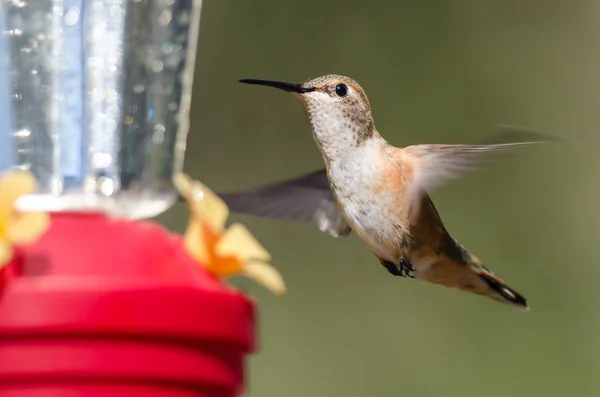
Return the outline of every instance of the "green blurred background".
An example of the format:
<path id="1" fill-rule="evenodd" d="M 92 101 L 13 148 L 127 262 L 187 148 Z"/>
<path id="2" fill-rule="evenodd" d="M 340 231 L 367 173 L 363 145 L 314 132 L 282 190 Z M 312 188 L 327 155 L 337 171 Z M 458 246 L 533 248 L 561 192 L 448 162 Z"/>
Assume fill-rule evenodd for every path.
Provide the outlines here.
<path id="1" fill-rule="evenodd" d="M 250 187 L 318 169 L 323 166 L 298 100 L 282 91 L 236 83 L 239 78 L 265 78 L 299 82 L 330 72 L 354 77 L 368 92 L 379 131 L 398 147 L 415 143 L 475 143 L 490 137 L 496 124 L 517 124 L 565 138 L 566 142 L 537 149 L 485 169 L 431 193 L 451 234 L 475 253 L 502 278 L 527 297 L 533 309 L 527 314 L 478 296 L 390 276 L 355 235 L 335 240 L 312 226 L 233 215 L 232 220 L 244 222 L 272 254 L 288 285 L 289 293 L 279 299 L 246 279 L 231 281 L 259 299 L 260 351 L 249 360 L 249 397 L 436 396 L 600 396 L 600 265 L 597 254 L 600 243 L 598 160 L 600 113 L 600 2 L 531 0 L 392 1 L 272 0 L 204 0 L 186 171 L 217 191 Z M 157 218 L 174 231 L 184 231 L 187 208 L 180 204 Z"/>

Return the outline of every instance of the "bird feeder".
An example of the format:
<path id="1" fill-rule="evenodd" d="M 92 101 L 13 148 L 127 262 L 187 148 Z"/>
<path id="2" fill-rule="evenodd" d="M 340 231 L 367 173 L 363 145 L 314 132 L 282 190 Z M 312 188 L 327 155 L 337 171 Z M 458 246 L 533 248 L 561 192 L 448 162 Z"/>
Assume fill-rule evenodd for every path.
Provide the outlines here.
<path id="1" fill-rule="evenodd" d="M 245 358 L 255 350 L 255 305 L 251 300 L 222 281 L 228 274 L 245 273 L 281 292 L 284 286 L 274 269 L 246 258 L 268 262 L 269 256 L 241 225 L 226 230 L 227 207 L 205 186 L 182 173 L 201 8 L 201 0 L 0 0 L 0 217 L 0 397 L 56 397 L 63 396 L 234 397 L 244 392 Z M 173 233 L 148 220 L 170 208 L 181 194 L 190 206 L 190 223 L 184 236 Z"/>

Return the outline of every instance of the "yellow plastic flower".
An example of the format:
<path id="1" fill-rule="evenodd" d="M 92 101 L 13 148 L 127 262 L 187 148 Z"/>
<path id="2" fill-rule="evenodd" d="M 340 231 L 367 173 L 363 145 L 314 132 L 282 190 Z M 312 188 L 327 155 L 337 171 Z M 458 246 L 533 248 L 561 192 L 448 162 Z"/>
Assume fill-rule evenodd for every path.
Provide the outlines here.
<path id="1" fill-rule="evenodd" d="M 225 223 L 229 215 L 229 210 L 225 202 L 207 187 L 198 181 L 193 181 L 185 174 L 179 173 L 174 176 L 174 184 L 181 194 L 186 200 L 190 208 L 190 220 L 184 238 L 185 247 L 189 255 L 204 266 L 210 274 L 220 278 L 241 274 L 253 279 L 278 295 L 283 294 L 286 290 L 285 284 L 279 272 L 269 264 L 271 256 L 243 225 L 236 223 L 225 229 Z"/>
<path id="2" fill-rule="evenodd" d="M 37 182 L 33 174 L 27 171 L 20 171 L 12 170 L 6 172 L 0 176 L 0 268 L 7 264 L 13 258 L 13 245 L 27 245 L 33 243 L 45 233 L 50 223 L 48 214 L 39 212 L 28 212 L 24 213 L 17 211 L 14 207 L 15 201 L 22 195 L 34 193 L 37 189 Z"/>

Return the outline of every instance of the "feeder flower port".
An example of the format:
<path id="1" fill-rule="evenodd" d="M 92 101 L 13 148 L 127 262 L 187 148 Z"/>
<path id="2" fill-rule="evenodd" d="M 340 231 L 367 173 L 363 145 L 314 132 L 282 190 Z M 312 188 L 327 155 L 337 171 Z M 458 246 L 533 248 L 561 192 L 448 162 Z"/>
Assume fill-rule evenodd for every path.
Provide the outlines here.
<path id="1" fill-rule="evenodd" d="M 25 171 L 10 170 L 0 175 L 0 269 L 12 260 L 14 253 L 14 246 L 27 245 L 34 243 L 46 232 L 50 224 L 50 218 L 47 213 L 39 212 L 23 212 L 17 211 L 14 207 L 16 200 L 23 195 L 35 193 L 37 189 L 37 181 L 31 172 Z"/>
<path id="2" fill-rule="evenodd" d="M 232 224 L 229 228 L 225 228 L 225 224 L 229 215 L 229 210 L 225 202 L 207 187 L 200 182 L 191 180 L 188 176 L 182 173 L 177 173 L 173 179 L 174 185 L 187 202 L 190 210 L 190 220 L 184 236 L 185 249 L 190 256 L 216 278 L 223 278 L 236 275 L 245 275 L 268 289 L 275 294 L 280 295 L 286 292 L 286 286 L 279 272 L 270 264 L 271 256 L 244 226 L 238 223 Z"/>

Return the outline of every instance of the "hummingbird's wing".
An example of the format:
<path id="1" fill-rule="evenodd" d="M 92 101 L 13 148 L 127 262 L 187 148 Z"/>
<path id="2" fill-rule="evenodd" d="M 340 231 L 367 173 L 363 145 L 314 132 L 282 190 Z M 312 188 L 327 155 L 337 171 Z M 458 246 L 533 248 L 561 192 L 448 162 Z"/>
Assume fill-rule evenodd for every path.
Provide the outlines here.
<path id="1" fill-rule="evenodd" d="M 298 222 L 314 222 L 322 232 L 326 232 L 335 237 L 346 236 L 352 231 L 343 218 L 338 208 L 331 191 L 325 169 L 317 171 L 288 180 L 251 189 L 244 191 L 218 194 L 227 204 L 231 212 L 256 216 L 264 218 L 292 220 Z"/>
<path id="2" fill-rule="evenodd" d="M 499 135 L 494 137 L 494 141 L 502 143 L 472 145 L 432 144 L 414 145 L 401 149 L 402 162 L 409 164 L 412 170 L 413 178 L 407 197 L 410 203 L 418 203 L 418 199 L 422 194 L 446 183 L 493 161 L 498 160 L 516 152 L 516 150 L 553 140 L 558 140 L 544 134 L 520 129 L 512 128 L 509 133 Z M 506 142 L 507 137 L 515 141 Z"/>

